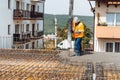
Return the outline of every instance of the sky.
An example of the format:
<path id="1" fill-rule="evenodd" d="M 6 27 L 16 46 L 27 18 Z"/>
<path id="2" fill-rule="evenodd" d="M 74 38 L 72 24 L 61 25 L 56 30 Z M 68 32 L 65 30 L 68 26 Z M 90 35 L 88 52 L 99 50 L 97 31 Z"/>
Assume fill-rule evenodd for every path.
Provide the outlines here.
<path id="1" fill-rule="evenodd" d="M 62 14 L 67 14 L 68 16 L 69 12 L 69 1 L 71 0 L 45 0 L 45 13 L 50 14 L 55 14 L 53 15 Z M 88 16 L 93 16 L 93 12 L 92 14 L 91 10 L 88 0 L 74 0 L 74 4 L 73 15 L 77 15 Z M 94 4 L 93 5 L 94 7 Z"/>

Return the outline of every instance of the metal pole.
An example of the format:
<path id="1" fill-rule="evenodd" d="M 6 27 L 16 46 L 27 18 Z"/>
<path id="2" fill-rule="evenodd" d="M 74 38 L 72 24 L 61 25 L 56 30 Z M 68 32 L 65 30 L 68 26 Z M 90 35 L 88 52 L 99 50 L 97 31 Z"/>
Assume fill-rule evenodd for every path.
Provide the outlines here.
<path id="1" fill-rule="evenodd" d="M 54 20 L 55 22 L 55 49 L 57 45 L 57 19 L 56 16 Z"/>
<path id="2" fill-rule="evenodd" d="M 69 7 L 69 13 L 68 26 L 68 39 L 70 42 L 72 38 L 71 37 L 71 32 L 72 24 L 73 12 L 73 7 L 74 1 L 72 0 L 70 0 Z"/>

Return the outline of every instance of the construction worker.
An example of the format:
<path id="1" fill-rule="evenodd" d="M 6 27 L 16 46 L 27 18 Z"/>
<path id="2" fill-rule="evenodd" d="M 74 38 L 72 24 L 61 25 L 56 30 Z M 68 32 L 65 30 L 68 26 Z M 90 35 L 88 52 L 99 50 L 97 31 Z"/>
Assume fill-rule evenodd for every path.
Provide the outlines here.
<path id="1" fill-rule="evenodd" d="M 77 18 L 79 17 L 74 17 L 72 24 L 72 36 L 75 42 L 74 45 L 74 50 L 75 54 L 73 55 L 78 56 L 80 56 L 82 52 L 82 48 L 81 45 L 82 39 L 84 35 L 84 26 L 83 22 L 82 22 Z"/>

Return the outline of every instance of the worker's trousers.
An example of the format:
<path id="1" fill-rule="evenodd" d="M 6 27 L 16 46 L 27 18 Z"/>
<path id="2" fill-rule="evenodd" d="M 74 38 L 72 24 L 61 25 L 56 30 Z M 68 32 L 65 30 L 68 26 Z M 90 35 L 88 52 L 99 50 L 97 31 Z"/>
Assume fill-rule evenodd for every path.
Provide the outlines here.
<path id="1" fill-rule="evenodd" d="M 82 38 L 75 38 L 74 49 L 75 54 L 76 56 L 80 56 L 82 52 L 81 44 L 82 40 Z"/>

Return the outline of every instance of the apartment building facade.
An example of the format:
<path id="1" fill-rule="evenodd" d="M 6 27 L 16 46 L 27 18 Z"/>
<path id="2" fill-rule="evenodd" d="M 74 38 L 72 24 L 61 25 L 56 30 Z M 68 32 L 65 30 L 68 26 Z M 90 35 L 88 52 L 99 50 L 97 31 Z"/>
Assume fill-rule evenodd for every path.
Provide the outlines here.
<path id="1" fill-rule="evenodd" d="M 43 46 L 43 42 L 42 37 L 44 29 L 44 0 L 1 0 L 0 7 L 1 12 L 0 13 L 0 48 L 12 48 L 29 49 L 34 49 L 39 48 Z"/>
<path id="2" fill-rule="evenodd" d="M 120 1 L 118 0 L 89 0 L 91 3 L 91 1 L 95 1 L 95 8 L 92 8 L 92 9 L 94 12 L 94 20 L 95 18 L 94 27 L 94 51 L 97 52 L 111 52 L 116 53 L 120 52 Z"/>

